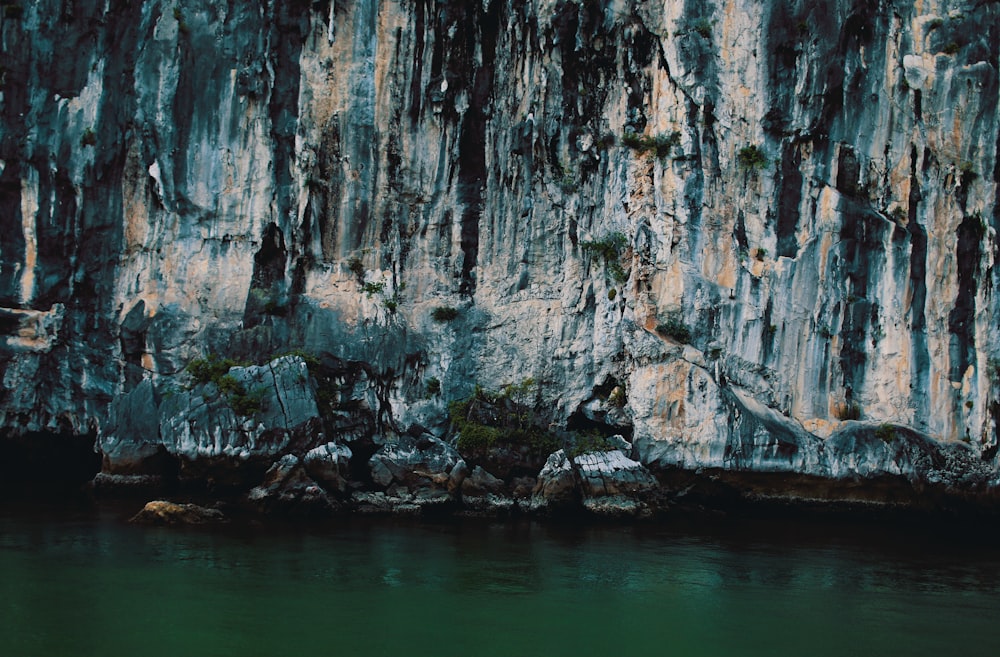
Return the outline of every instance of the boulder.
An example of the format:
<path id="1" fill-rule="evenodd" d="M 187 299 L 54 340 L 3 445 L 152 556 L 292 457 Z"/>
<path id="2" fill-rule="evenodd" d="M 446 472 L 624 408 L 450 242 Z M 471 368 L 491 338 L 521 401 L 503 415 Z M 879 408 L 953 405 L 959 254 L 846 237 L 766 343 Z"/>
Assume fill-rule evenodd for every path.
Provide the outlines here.
<path id="1" fill-rule="evenodd" d="M 446 492 L 450 495 L 457 492 L 468 471 L 464 461 L 454 448 L 442 441 L 425 434 L 419 437 L 404 435 L 394 442 L 383 445 L 369 460 L 369 464 L 373 482 L 378 486 L 391 492 L 415 494 L 428 489 Z"/>
<path id="2" fill-rule="evenodd" d="M 294 455 L 288 454 L 279 459 L 266 473 L 262 483 L 252 489 L 248 495 L 248 500 L 264 511 L 290 513 L 306 512 L 310 513 L 331 510 L 335 506 L 326 493 L 308 474 L 300 459 Z"/>
<path id="3" fill-rule="evenodd" d="M 640 463 L 630 459 L 619 449 L 608 451 L 598 451 L 582 454 L 573 459 L 580 478 L 580 486 L 584 499 L 612 496 L 629 496 L 642 495 L 658 488 L 658 483 L 654 476 Z"/>
<path id="4" fill-rule="evenodd" d="M 471 497 L 482 497 L 491 494 L 497 495 L 502 493 L 505 489 L 505 485 L 503 481 L 489 473 L 480 466 L 475 466 L 471 473 L 463 480 L 461 488 L 462 494 L 464 498 Z"/>
<path id="5" fill-rule="evenodd" d="M 549 456 L 537 479 L 537 483 L 532 494 L 530 508 L 535 511 L 557 508 L 563 508 L 575 505 L 579 502 L 579 491 L 577 485 L 577 477 L 572 464 L 565 451 L 561 449 Z"/>
<path id="6" fill-rule="evenodd" d="M 306 471 L 310 477 L 323 486 L 326 490 L 343 493 L 347 490 L 349 478 L 349 468 L 352 452 L 349 447 L 333 442 L 329 442 L 307 452 L 303 460 Z"/>
<path id="7" fill-rule="evenodd" d="M 206 478 L 211 467 L 225 472 L 228 478 L 245 466 L 255 477 L 293 444 L 299 444 L 316 433 L 321 421 L 305 361 L 299 356 L 285 356 L 259 366 L 231 367 L 221 382 L 196 383 L 189 389 L 177 387 L 157 391 L 149 380 L 143 381 L 128 393 L 117 397 L 112 404 L 108 429 L 98 438 L 98 447 L 104 456 L 102 471 L 108 474 L 161 474 L 181 463 L 181 477 Z"/>
<path id="8" fill-rule="evenodd" d="M 175 503 L 167 501 L 158 500 L 149 502 L 143 508 L 128 521 L 135 524 L 159 525 L 200 524 L 211 522 L 217 522 L 225 520 L 225 516 L 219 510 L 202 507 L 194 504 L 180 503 Z"/>

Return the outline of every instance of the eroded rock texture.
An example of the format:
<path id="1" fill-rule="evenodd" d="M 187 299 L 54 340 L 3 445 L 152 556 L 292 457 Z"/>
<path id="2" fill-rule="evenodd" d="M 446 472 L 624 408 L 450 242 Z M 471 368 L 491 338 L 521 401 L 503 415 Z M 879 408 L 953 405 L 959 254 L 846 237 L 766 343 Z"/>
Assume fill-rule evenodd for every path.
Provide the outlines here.
<path id="1" fill-rule="evenodd" d="M 0 306 L 1 425 L 8 436 L 94 436 L 113 472 L 120 428 L 144 432 L 150 453 L 232 455 L 267 443 L 267 457 L 306 453 L 328 443 L 353 444 L 351 472 L 365 480 L 368 458 L 413 424 L 447 440 L 446 403 L 482 386 L 494 389 L 532 377 L 539 382 L 537 404 L 559 428 L 584 420 L 609 434 L 628 432 L 644 467 L 802 473 L 837 478 L 888 472 L 920 480 L 944 467 L 949 484 L 980 491 L 996 486 L 1000 307 L 997 298 L 1000 4 L 976 0 L 638 2 L 579 0 L 140 1 L 36 0 L 0 15 Z M 212 352 L 256 362 L 294 348 L 324 360 L 323 374 L 309 379 L 320 424 L 289 453 L 286 433 L 259 441 L 281 417 L 255 424 L 213 409 L 199 425 L 195 390 L 164 400 L 191 359 Z M 929 465 L 869 436 L 884 424 L 939 459 Z"/>

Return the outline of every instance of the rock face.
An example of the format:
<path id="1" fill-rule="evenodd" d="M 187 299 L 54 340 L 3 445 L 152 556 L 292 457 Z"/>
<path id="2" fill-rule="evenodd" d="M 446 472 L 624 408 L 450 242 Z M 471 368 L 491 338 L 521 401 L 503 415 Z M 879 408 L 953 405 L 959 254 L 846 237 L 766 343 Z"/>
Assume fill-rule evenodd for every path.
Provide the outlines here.
<path id="1" fill-rule="evenodd" d="M 1000 268 L 1000 111 L 1000 4 L 973 0 L 805 3 L 794 0 L 687 2 L 492 0 L 474 3 L 377 0 L 261 3 L 37 0 L 0 15 L 0 330 L 0 425 L 4 435 L 55 452 L 69 435 L 96 441 L 106 476 L 142 476 L 171 464 L 192 478 L 219 480 L 243 462 L 256 486 L 272 464 L 291 453 L 325 494 L 348 495 L 347 479 L 405 481 L 388 460 L 366 463 L 414 424 L 447 440 L 447 402 L 467 397 L 476 385 L 496 389 L 532 378 L 540 383 L 533 405 L 558 427 L 630 434 L 638 463 L 654 472 L 699 469 L 850 479 L 883 475 L 984 496 L 999 487 L 997 433 L 1000 416 Z M 246 393 L 260 392 L 261 408 L 246 416 L 215 383 L 184 390 L 184 366 L 213 352 L 255 364 L 230 372 Z M 316 357 L 322 366 L 310 374 L 303 361 L 270 359 L 292 348 Z M 872 438 L 883 425 L 893 427 L 900 442 Z M 347 470 L 335 452 L 350 444 Z M 333 442 L 325 456 L 307 454 Z"/>
<path id="2" fill-rule="evenodd" d="M 646 500 L 659 489 L 659 482 L 642 464 L 629 458 L 621 449 L 592 450 L 573 456 L 560 449 L 551 456 L 540 473 L 531 502 L 531 508 L 536 511 L 563 510 L 581 505 L 588 510 L 599 515 L 622 516 L 636 515 L 647 510 Z"/>

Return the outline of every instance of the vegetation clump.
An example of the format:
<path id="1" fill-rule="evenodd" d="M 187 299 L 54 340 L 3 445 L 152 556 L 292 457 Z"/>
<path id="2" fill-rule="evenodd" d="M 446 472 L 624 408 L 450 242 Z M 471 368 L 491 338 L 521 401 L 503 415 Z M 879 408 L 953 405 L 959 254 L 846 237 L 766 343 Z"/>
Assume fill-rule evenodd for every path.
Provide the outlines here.
<path id="1" fill-rule="evenodd" d="M 90 128 L 86 128 L 82 134 L 80 142 L 83 147 L 96 145 L 97 141 L 96 133 Z"/>
<path id="2" fill-rule="evenodd" d="M 490 391 L 477 386 L 472 395 L 466 399 L 453 401 L 449 405 L 449 416 L 459 435 L 457 446 L 461 452 L 485 452 L 495 447 L 523 447 L 535 455 L 544 456 L 549 454 L 560 446 L 560 441 L 544 427 L 540 416 L 536 411 L 535 397 L 537 392 L 537 382 L 529 377 L 518 384 L 507 385 L 499 392 Z"/>
<path id="3" fill-rule="evenodd" d="M 755 145 L 749 145 L 740 149 L 737 154 L 737 162 L 740 167 L 749 171 L 757 171 L 765 168 L 770 164 L 769 160 L 761 148 Z"/>
<path id="4" fill-rule="evenodd" d="M 661 323 L 657 325 L 656 330 L 659 334 L 666 336 L 682 344 L 686 344 L 690 342 L 692 336 L 689 327 L 677 316 L 671 316 Z"/>
<path id="5" fill-rule="evenodd" d="M 263 399 L 266 392 L 266 387 L 261 387 L 250 391 L 234 376 L 228 372 L 234 367 L 240 367 L 248 364 L 228 358 L 220 358 L 214 354 L 210 354 L 203 358 L 195 359 L 189 362 L 185 369 L 194 384 L 203 384 L 213 383 L 238 415 L 245 416 L 253 415 L 263 409 Z"/>
<path id="6" fill-rule="evenodd" d="M 441 391 L 441 381 L 436 377 L 430 377 L 426 382 L 426 391 L 428 397 L 437 396 Z"/>
<path id="7" fill-rule="evenodd" d="M 625 235 L 619 232 L 615 232 L 600 240 L 582 242 L 581 246 L 584 252 L 598 256 L 602 259 L 609 274 L 619 283 L 624 283 L 628 278 L 627 274 L 621 264 L 621 253 L 628 241 Z"/>
<path id="8" fill-rule="evenodd" d="M 860 420 L 862 415 L 862 410 L 859 404 L 855 402 L 847 402 L 844 404 L 838 405 L 835 412 L 836 418 L 843 421 L 850 420 Z"/>
<path id="9" fill-rule="evenodd" d="M 348 269 L 352 272 L 361 284 L 363 284 L 365 273 L 365 268 L 361 260 L 357 257 L 353 257 L 348 260 L 347 265 Z"/>
<path id="10" fill-rule="evenodd" d="M 626 146 L 640 153 L 653 152 L 661 159 L 668 157 L 673 149 L 680 145 L 680 132 L 674 131 L 669 133 L 653 136 L 639 135 L 633 132 L 628 132 L 623 136 L 622 143 Z"/>
<path id="11" fill-rule="evenodd" d="M 894 426 L 888 423 L 882 423 L 875 430 L 875 436 L 887 444 L 891 444 L 896 439 L 897 435 Z"/>
<path id="12" fill-rule="evenodd" d="M 712 21 L 706 18 L 702 18 L 695 22 L 692 26 L 692 30 L 701 36 L 706 39 L 711 39 L 712 33 Z"/>
<path id="13" fill-rule="evenodd" d="M 448 306 L 437 306 L 431 312 L 431 316 L 434 321 L 441 322 L 448 322 L 457 318 L 459 313 L 458 309 Z"/>
<path id="14" fill-rule="evenodd" d="M 942 48 L 941 53 L 948 55 L 954 55 L 958 53 L 960 49 L 960 46 L 957 42 L 953 41 L 947 44 Z"/>
<path id="15" fill-rule="evenodd" d="M 210 382 L 218 384 L 220 379 L 227 374 L 231 368 L 248 364 L 229 358 L 220 358 L 215 354 L 210 353 L 205 358 L 197 358 L 189 362 L 185 369 L 195 384 L 205 384 Z"/>
<path id="16" fill-rule="evenodd" d="M 573 445 L 567 449 L 568 456 L 575 459 L 580 456 L 588 453 L 613 451 L 619 449 L 619 445 L 610 438 L 595 431 L 596 432 L 577 434 L 574 436 Z"/>
<path id="17" fill-rule="evenodd" d="M 15 3 L 7 3 L 3 5 L 3 14 L 5 18 L 18 19 L 23 16 L 24 9 L 22 5 Z"/>
<path id="18" fill-rule="evenodd" d="M 307 366 L 308 370 L 312 373 L 320 366 L 320 361 L 319 357 L 312 353 L 301 349 L 290 349 L 292 350 L 274 353 L 268 360 L 270 361 L 289 356 L 297 357 L 303 360 Z"/>
<path id="19" fill-rule="evenodd" d="M 258 387 L 251 391 L 248 391 L 242 388 L 229 394 L 226 398 L 236 414 L 242 416 L 252 416 L 263 410 L 263 399 L 267 391 L 266 387 Z"/>

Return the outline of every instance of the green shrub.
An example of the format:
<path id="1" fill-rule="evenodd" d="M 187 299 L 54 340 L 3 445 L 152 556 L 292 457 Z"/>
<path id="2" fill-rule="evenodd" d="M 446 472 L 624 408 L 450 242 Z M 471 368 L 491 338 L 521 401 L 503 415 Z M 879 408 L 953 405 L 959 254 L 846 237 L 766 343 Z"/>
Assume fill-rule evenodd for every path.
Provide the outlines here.
<path id="1" fill-rule="evenodd" d="M 347 265 L 348 269 L 353 273 L 360 283 L 363 283 L 365 272 L 365 268 L 361 260 L 357 257 L 353 257 L 348 260 Z"/>
<path id="2" fill-rule="evenodd" d="M 692 30 L 701 36 L 706 39 L 711 39 L 712 33 L 713 23 L 708 19 L 703 18 L 695 22 L 692 26 Z"/>
<path id="3" fill-rule="evenodd" d="M 184 370 L 191 376 L 193 382 L 199 384 L 205 384 L 211 382 L 218 384 L 219 380 L 233 367 L 246 365 L 246 363 L 239 362 L 229 358 L 220 358 L 214 354 L 209 354 L 204 358 L 197 358 L 189 362 Z"/>
<path id="4" fill-rule="evenodd" d="M 95 132 L 90 128 L 86 128 L 81 137 L 80 143 L 83 147 L 96 145 L 97 139 Z"/>
<path id="5" fill-rule="evenodd" d="M 506 385 L 500 393 L 489 391 L 477 386 L 472 395 L 466 399 L 453 401 L 448 406 L 450 419 L 459 436 L 457 443 L 459 450 L 464 452 L 487 450 L 498 445 L 526 446 L 536 455 L 547 455 L 559 447 L 559 440 L 545 429 L 540 419 L 536 414 L 533 397 L 537 388 L 537 382 L 530 377 L 520 383 Z"/>
<path id="6" fill-rule="evenodd" d="M 674 131 L 669 133 L 653 136 L 639 135 L 633 132 L 629 132 L 625 133 L 622 139 L 622 143 L 626 146 L 641 153 L 652 151 L 656 153 L 657 157 L 663 159 L 670 155 L 671 151 L 680 144 L 680 132 Z"/>
<path id="7" fill-rule="evenodd" d="M 441 393 L 441 381 L 436 377 L 430 377 L 426 383 L 426 391 L 429 396 L 435 396 Z"/>
<path id="8" fill-rule="evenodd" d="M 766 168 L 769 164 L 769 160 L 761 149 L 754 145 L 749 145 L 740 149 L 737 154 L 737 162 L 740 167 L 746 170 L 755 171 Z"/>
<path id="9" fill-rule="evenodd" d="M 618 449 L 618 445 L 607 437 L 595 432 L 582 434 L 578 433 L 574 435 L 573 445 L 566 451 L 571 458 L 575 458 L 588 453 L 612 451 Z"/>
<path id="10" fill-rule="evenodd" d="M 216 383 L 221 393 L 228 394 L 240 392 L 244 392 L 244 387 L 232 374 L 226 374 L 220 377 L 219 377 Z"/>
<path id="11" fill-rule="evenodd" d="M 893 443 L 897 436 L 895 428 L 890 423 L 882 423 L 875 430 L 875 436 L 887 444 Z"/>
<path id="12" fill-rule="evenodd" d="M 448 322 L 457 318 L 459 314 L 458 309 L 448 306 L 440 306 L 432 309 L 431 316 L 434 321 L 441 322 Z"/>
<path id="13" fill-rule="evenodd" d="M 252 415 L 261 410 L 267 389 L 265 386 L 249 393 L 240 381 L 228 372 L 234 367 L 241 367 L 249 364 L 227 358 L 221 359 L 212 353 L 204 358 L 194 359 L 184 368 L 194 383 L 199 384 L 213 383 L 218 387 L 219 391 L 238 415 Z"/>
<path id="14" fill-rule="evenodd" d="M 382 293 L 385 288 L 385 282 L 370 282 L 368 283 L 364 283 L 361 290 L 369 296 Z"/>
<path id="15" fill-rule="evenodd" d="M 22 5 L 11 3 L 3 5 L 3 14 L 5 18 L 18 19 L 23 16 L 24 9 Z"/>
<path id="16" fill-rule="evenodd" d="M 250 416 L 254 415 L 262 410 L 264 405 L 263 400 L 267 391 L 267 387 L 260 387 L 248 392 L 242 389 L 228 395 L 228 402 L 236 414 L 242 416 Z"/>
<path id="17" fill-rule="evenodd" d="M 958 53 L 960 49 L 960 45 L 956 42 L 952 41 L 943 47 L 941 51 L 943 54 L 950 55 L 954 55 Z"/>
<path id="18" fill-rule="evenodd" d="M 678 316 L 672 316 L 656 326 L 656 331 L 662 335 L 669 337 L 679 343 L 686 344 L 690 342 L 691 338 L 691 331 Z"/>
<path id="19" fill-rule="evenodd" d="M 581 242 L 582 251 L 601 257 L 603 261 L 607 271 L 616 282 L 623 283 L 628 279 L 627 273 L 621 265 L 621 253 L 627 243 L 625 235 L 619 232 L 614 232 L 600 240 Z"/>
<path id="20" fill-rule="evenodd" d="M 835 414 L 838 419 L 843 421 L 850 420 L 861 420 L 862 412 L 861 406 L 854 402 L 848 402 L 842 405 L 838 405 L 835 411 Z"/>

